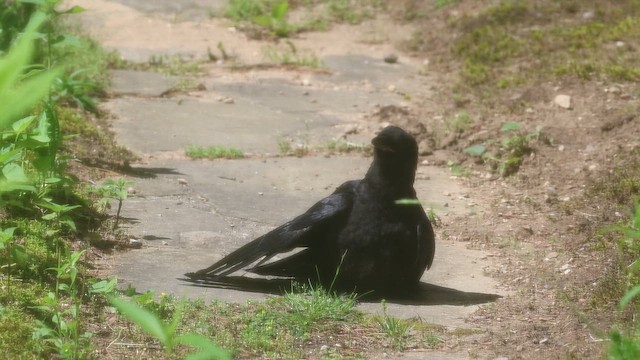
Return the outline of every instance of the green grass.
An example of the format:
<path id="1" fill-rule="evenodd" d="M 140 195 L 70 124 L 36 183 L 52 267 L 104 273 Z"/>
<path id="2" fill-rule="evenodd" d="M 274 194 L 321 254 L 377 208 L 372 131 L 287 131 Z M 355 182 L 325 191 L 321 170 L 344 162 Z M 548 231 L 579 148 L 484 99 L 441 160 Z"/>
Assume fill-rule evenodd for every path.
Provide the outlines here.
<path id="1" fill-rule="evenodd" d="M 186 59 L 182 56 L 178 54 L 172 55 L 152 55 L 147 62 L 132 62 L 121 58 L 117 52 L 106 53 L 108 66 L 115 69 L 125 69 L 156 72 L 167 75 L 178 76 L 189 76 L 194 77 L 203 74 L 202 65 L 204 61 Z"/>
<path id="2" fill-rule="evenodd" d="M 622 275 L 626 280 L 625 293 L 622 297 L 618 305 L 619 317 L 630 319 L 634 319 L 640 312 L 640 304 L 638 297 L 640 290 L 640 203 L 636 203 L 634 211 L 630 216 L 627 223 L 611 227 L 610 229 L 622 234 L 617 240 L 617 245 L 619 252 L 619 259 Z M 640 326 L 636 320 L 628 320 L 613 328 L 611 335 L 611 343 L 609 346 L 609 351 L 610 359 L 626 359 L 637 358 L 640 354 Z M 632 315 L 625 316 L 625 312 Z"/>
<path id="3" fill-rule="evenodd" d="M 437 8 L 438 8 L 449 6 L 457 3 L 461 0 L 433 0 L 436 7 Z"/>
<path id="4" fill-rule="evenodd" d="M 277 146 L 280 154 L 286 156 L 291 155 L 299 157 L 302 157 L 309 154 L 312 150 L 309 145 L 309 136 L 308 131 L 304 133 L 299 135 L 295 138 L 282 135 L 278 135 L 276 138 Z"/>
<path id="5" fill-rule="evenodd" d="M 329 152 L 336 153 L 350 153 L 357 152 L 367 154 L 372 154 L 372 148 L 371 144 L 353 143 L 341 138 L 336 140 L 331 140 L 327 142 L 326 147 Z"/>
<path id="6" fill-rule="evenodd" d="M 297 49 L 293 43 L 289 41 L 286 41 L 286 46 L 269 46 L 264 49 L 265 56 L 269 61 L 278 65 L 279 65 L 314 68 L 320 68 L 324 66 L 323 61 L 311 52 Z"/>
<path id="7" fill-rule="evenodd" d="M 270 13 L 270 9 L 277 3 L 277 0 L 230 0 L 224 10 L 224 15 L 235 22 L 246 21 L 250 21 L 260 16 L 264 16 Z"/>
<path id="8" fill-rule="evenodd" d="M 410 345 L 420 348 L 437 348 L 451 336 L 461 337 L 467 335 L 448 330 L 443 326 L 425 323 L 416 319 L 403 320 L 389 316 L 385 311 L 383 316 L 369 315 L 356 309 L 357 302 L 354 295 L 340 295 L 324 289 L 307 285 L 296 285 L 282 296 L 275 296 L 262 301 L 250 301 L 243 304 L 227 303 L 215 301 L 207 303 L 201 300 L 180 300 L 166 296 L 156 297 L 153 293 L 134 296 L 134 302 L 158 315 L 158 319 L 168 324 L 180 312 L 179 320 L 174 336 L 178 337 L 187 332 L 204 336 L 233 354 L 234 358 L 305 358 L 313 354 L 318 356 L 344 358 L 366 358 L 368 354 L 385 351 L 390 347 L 397 351 L 402 351 Z M 121 317 L 118 324 L 120 331 L 118 335 L 137 343 L 147 343 L 151 340 L 140 328 L 128 325 L 129 321 Z M 188 350 L 178 345 L 173 351 L 176 356 L 185 356 Z M 159 350 L 148 349 L 153 358 L 168 358 Z M 319 352 L 322 346 L 326 347 L 325 353 Z"/>
<path id="9" fill-rule="evenodd" d="M 614 6 L 599 3 L 592 18 L 581 21 L 564 21 L 560 24 L 553 19 L 568 19 L 580 17 L 575 15 L 594 10 L 592 5 L 575 2 L 529 2 L 517 1 L 503 1 L 474 16 L 466 16 L 452 22 L 452 26 L 458 33 L 451 52 L 461 63 L 460 86 L 507 88 L 546 78 L 568 77 L 609 81 L 636 81 L 640 79 L 640 67 L 637 63 L 635 53 L 631 49 L 640 39 L 640 4 L 636 1 L 622 1 Z"/>
<path id="10" fill-rule="evenodd" d="M 31 351 L 37 347 L 36 343 L 32 338 L 33 329 L 31 324 L 35 323 L 36 318 L 19 307 L 11 305 L 0 305 L 0 344 L 2 344 L 3 352 L 2 356 L 7 359 L 12 359 L 31 358 L 33 355 Z"/>
<path id="11" fill-rule="evenodd" d="M 230 0 L 224 11 L 224 16 L 235 22 L 239 28 L 247 33 L 251 37 L 261 38 L 266 37 L 289 37 L 297 33 L 307 31 L 324 31 L 330 28 L 331 24 L 336 23 L 358 24 L 368 19 L 373 18 L 376 12 L 386 7 L 382 0 L 318 0 L 298 1 L 276 0 Z M 305 6 L 306 16 L 297 23 L 293 23 L 288 20 L 288 15 L 291 10 Z"/>
<path id="12" fill-rule="evenodd" d="M 620 157 L 624 161 L 618 165 L 602 179 L 591 184 L 588 190 L 587 194 L 590 198 L 601 199 L 621 205 L 625 209 L 632 205 L 632 201 L 640 196 L 640 151 L 636 150 Z"/>
<path id="13" fill-rule="evenodd" d="M 376 9 L 382 5 L 382 3 L 374 1 L 367 1 L 359 0 L 361 1 L 347 0 L 329 0 L 327 3 L 327 8 L 328 16 L 334 21 L 341 23 L 358 24 L 373 17 Z"/>
<path id="14" fill-rule="evenodd" d="M 445 119 L 445 126 L 447 131 L 451 133 L 462 133 L 469 129 L 473 122 L 468 112 L 464 111 L 460 111 L 454 115 Z"/>
<path id="15" fill-rule="evenodd" d="M 216 159 L 220 158 L 233 159 L 243 158 L 244 154 L 242 150 L 235 148 L 231 147 L 215 146 L 206 146 L 208 147 L 191 145 L 187 148 L 186 155 L 193 159 Z"/>
<path id="16" fill-rule="evenodd" d="M 412 329 L 412 323 L 409 321 L 392 317 L 387 314 L 386 307 L 386 303 L 382 301 L 383 315 L 376 320 L 382 330 L 388 337 L 394 350 L 402 351 L 406 346 L 407 340 L 409 336 L 409 333 Z"/>
<path id="17" fill-rule="evenodd" d="M 265 301 L 242 304 L 231 304 L 216 302 L 207 305 L 201 302 L 190 302 L 183 316 L 182 325 L 183 330 L 195 330 L 213 338 L 220 345 L 233 351 L 236 356 L 243 357 L 303 358 L 309 349 L 318 350 L 319 346 L 310 345 L 310 341 L 327 341 L 330 346 L 344 341 L 345 345 L 340 351 L 353 354 L 365 354 L 369 348 L 350 348 L 350 343 L 345 340 L 349 335 L 351 329 L 362 329 L 363 333 L 357 336 L 372 336 L 375 329 L 364 325 L 364 314 L 354 308 L 356 303 L 354 296 L 340 296 L 319 288 L 313 288 L 309 286 L 297 286 L 282 297 L 273 297 Z"/>

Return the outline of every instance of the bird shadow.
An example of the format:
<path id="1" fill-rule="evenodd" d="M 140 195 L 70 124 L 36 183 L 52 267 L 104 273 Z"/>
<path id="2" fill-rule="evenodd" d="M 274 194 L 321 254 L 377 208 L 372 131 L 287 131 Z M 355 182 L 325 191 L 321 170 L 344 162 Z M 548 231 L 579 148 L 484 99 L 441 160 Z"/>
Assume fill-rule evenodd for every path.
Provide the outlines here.
<path id="1" fill-rule="evenodd" d="M 161 167 L 129 167 L 121 171 L 130 176 L 145 179 L 150 179 L 157 178 L 158 175 L 185 175 L 173 168 Z"/>
<path id="2" fill-rule="evenodd" d="M 470 292 L 432 284 L 421 282 L 415 290 L 410 293 L 390 296 L 377 295 L 373 293 L 368 293 L 356 296 L 360 302 L 377 302 L 383 299 L 387 302 L 405 305 L 448 305 L 467 306 L 493 302 L 502 297 L 501 295 L 488 293 Z M 221 277 L 202 279 L 178 278 L 183 281 L 189 282 L 191 286 L 224 289 L 278 295 L 293 291 L 299 281 L 285 278 L 255 278 L 243 276 L 226 276 Z"/>

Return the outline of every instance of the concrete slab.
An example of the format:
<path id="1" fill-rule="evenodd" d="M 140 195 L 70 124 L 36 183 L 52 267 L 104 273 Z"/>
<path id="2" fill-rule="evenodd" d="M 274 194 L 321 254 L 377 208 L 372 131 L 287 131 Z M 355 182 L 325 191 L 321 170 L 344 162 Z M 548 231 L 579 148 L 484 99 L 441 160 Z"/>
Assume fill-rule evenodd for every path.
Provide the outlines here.
<path id="1" fill-rule="evenodd" d="M 212 79 L 206 84 L 214 93 L 229 97 L 253 105 L 270 108 L 275 111 L 297 114 L 309 117 L 309 115 L 316 113 L 345 117 L 371 110 L 374 106 L 397 105 L 401 102 L 402 96 L 385 90 L 367 89 L 361 87 L 339 86 L 349 84 L 347 80 L 343 81 L 340 76 L 325 74 L 315 76 L 316 81 L 312 81 L 307 86 L 282 79 L 260 79 L 249 82 L 219 83 L 216 79 Z M 326 82 L 336 84 L 329 87 L 322 83 Z"/>
<path id="2" fill-rule="evenodd" d="M 329 194 L 344 181 L 362 177 L 372 160 L 362 157 L 335 156 L 330 158 L 318 157 L 203 161 L 157 160 L 142 168 L 165 169 L 155 177 L 137 180 L 134 186 L 138 195 L 126 203 L 123 209 L 123 217 L 136 220 L 123 226 L 129 232 L 143 241 L 143 248 L 119 255 L 113 269 L 123 284 L 130 284 L 140 291 L 152 290 L 182 296 L 240 302 L 252 299 L 257 300 L 290 288 L 290 282 L 258 279 L 253 276 L 236 278 L 224 286 L 206 288 L 193 286 L 179 280 L 184 273 L 206 267 L 243 244 L 301 213 L 323 197 Z M 420 317 L 426 321 L 451 326 L 464 326 L 464 317 L 474 311 L 477 304 L 495 300 L 495 282 L 481 274 L 488 257 L 481 252 L 466 249 L 464 244 L 439 239 L 433 269 L 424 274 L 422 291 L 416 298 L 388 304 L 387 313 L 403 318 Z M 463 197 L 448 197 L 443 194 L 459 194 L 465 190 L 449 177 L 448 172 L 440 168 L 422 167 L 420 171 L 431 174 L 428 179 L 418 179 L 416 186 L 419 197 L 437 208 L 440 215 L 472 213 L 477 210 L 467 204 Z M 364 303 L 359 306 L 367 312 L 381 312 L 380 302 Z"/>
<path id="3" fill-rule="evenodd" d="M 144 0 L 115 0 L 115 2 L 125 5 L 147 14 L 157 14 L 170 16 L 176 21 L 209 19 L 212 15 L 221 11 L 228 2 L 227 0 L 183 0 L 179 1 L 169 0 L 156 0 L 152 1 Z"/>
<path id="4" fill-rule="evenodd" d="M 123 145 L 137 152 L 147 153 L 184 150 L 191 145 L 209 146 L 213 145 L 239 148 L 246 152 L 271 153 L 278 153 L 278 138 L 287 134 L 314 134 L 310 138 L 322 143 L 336 136 L 329 131 L 339 120 L 320 114 L 307 114 L 303 116 L 298 114 L 281 112 L 255 104 L 238 100 L 234 105 L 212 100 L 181 97 L 167 99 L 163 98 L 151 99 L 123 98 L 115 99 L 104 105 L 107 110 L 118 115 L 119 119 L 114 125 L 114 129 Z"/>
<path id="5" fill-rule="evenodd" d="M 152 72 L 128 70 L 111 70 L 111 82 L 109 90 L 112 94 L 121 96 L 124 95 L 131 95 L 157 97 L 169 90 L 175 85 L 178 79 L 175 77 Z"/>
<path id="6" fill-rule="evenodd" d="M 367 82 L 379 84 L 392 84 L 396 82 L 401 78 L 415 74 L 415 69 L 407 64 L 396 63 L 394 64 L 385 63 L 382 58 L 374 58 L 366 55 L 356 54 L 351 54 L 347 55 L 339 55 L 327 56 L 322 59 L 324 63 L 334 74 L 330 80 L 340 83 L 359 82 Z"/>

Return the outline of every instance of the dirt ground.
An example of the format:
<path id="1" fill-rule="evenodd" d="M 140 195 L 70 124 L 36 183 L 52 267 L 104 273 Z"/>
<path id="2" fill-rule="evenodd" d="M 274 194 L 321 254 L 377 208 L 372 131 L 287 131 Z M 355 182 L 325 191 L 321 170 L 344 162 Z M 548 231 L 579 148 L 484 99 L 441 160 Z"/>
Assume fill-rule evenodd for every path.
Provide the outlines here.
<path id="1" fill-rule="evenodd" d="M 514 293 L 498 306 L 488 305 L 468 318 L 469 323 L 488 330 L 481 338 L 459 346 L 469 349 L 469 355 L 481 358 L 575 358 L 602 358 L 611 325 L 616 318 L 615 299 L 601 298 L 618 264 L 610 239 L 603 239 L 596 230 L 629 216 L 629 207 L 616 206 L 604 200 L 603 188 L 592 185 L 609 181 L 614 168 L 636 160 L 639 143 L 640 126 L 636 114 L 639 105 L 637 84 L 561 79 L 539 82 L 503 92 L 491 99 L 491 107 L 476 94 L 468 93 L 463 105 L 453 99 L 450 85 L 456 81 L 456 66 L 436 65 L 426 71 L 437 78 L 433 98 L 412 104 L 411 109 L 418 121 L 441 118 L 462 108 L 476 119 L 470 130 L 453 139 L 445 141 L 427 160 L 445 166 L 448 159 L 470 167 L 471 173 L 465 179 L 471 189 L 470 198 L 485 200 L 492 208 L 480 218 L 459 218 L 444 222 L 445 236 L 467 243 L 469 247 L 489 250 L 495 257 L 495 268 L 486 270 Z M 518 122 L 530 131 L 540 127 L 540 138 L 515 175 L 504 178 L 487 173 L 487 166 L 479 163 L 463 152 L 467 147 L 501 137 L 499 128 L 506 122 Z M 466 1 L 447 13 L 429 17 L 420 25 L 424 29 L 446 29 L 446 17 L 472 15 L 487 7 L 488 1 Z M 452 36 L 432 36 L 434 41 L 417 53 L 426 60 L 438 58 L 451 49 Z M 558 94 L 571 96 L 571 108 L 563 108 L 553 101 Z M 524 107 L 513 106 L 520 101 L 526 103 Z"/>
<path id="2" fill-rule="evenodd" d="M 467 171 L 460 179 L 469 189 L 469 197 L 488 206 L 489 210 L 478 216 L 443 219 L 438 229 L 439 236 L 449 241 L 462 242 L 471 249 L 481 249 L 490 253 L 494 265 L 484 271 L 497 279 L 510 294 L 498 304 L 486 305 L 467 319 L 470 327 L 485 329 L 484 333 L 464 338 L 461 343 L 447 344 L 453 350 L 465 350 L 471 358 L 493 359 L 579 358 L 602 358 L 610 328 L 617 316 L 614 299 L 598 298 L 617 264 L 615 252 L 609 241 L 596 233 L 598 228 L 622 220 L 627 214 L 624 209 L 601 201 L 592 184 L 606 180 L 616 166 L 628 162 L 640 147 L 640 123 L 634 111 L 640 105 L 637 83 L 613 83 L 564 79 L 549 80 L 502 91 L 487 101 L 476 93 L 465 93 L 462 100 L 455 97 L 452 84 L 457 81 L 459 67 L 455 64 L 444 65 L 436 60 L 450 51 L 453 34 L 447 34 L 450 17 L 473 15 L 489 5 L 487 1 L 465 1 L 455 6 L 435 11 L 416 22 L 399 21 L 398 14 L 407 13 L 410 1 L 403 1 L 389 14 L 378 16 L 359 25 L 337 25 L 327 32 L 305 33 L 293 39 L 297 47 L 312 49 L 319 56 L 367 51 L 375 55 L 397 53 L 400 61 L 422 68 L 423 81 L 430 84 L 412 94 L 405 107 L 379 110 L 354 119 L 362 132 L 373 131 L 383 122 L 395 123 L 411 130 L 421 140 L 422 160 L 445 168 L 455 162 Z M 518 171 L 506 178 L 464 152 L 469 146 L 499 140 L 503 135 L 500 129 L 505 122 L 515 122 L 531 133 L 539 126 L 540 133 Z M 442 131 L 447 118 L 463 109 L 473 121 L 467 130 L 451 135 Z M 235 36 L 224 40 L 242 58 L 257 61 L 255 39 L 240 44 Z M 404 51 L 406 43 L 416 31 L 426 29 L 432 31 L 427 46 L 410 53 Z M 569 95 L 571 106 L 565 109 L 554 101 L 557 95 Z M 114 34 L 110 41 L 123 41 L 132 34 Z M 283 77 L 304 76 L 304 72 L 290 72 L 283 68 Z M 167 42 L 182 40 L 164 34 L 156 34 Z"/>

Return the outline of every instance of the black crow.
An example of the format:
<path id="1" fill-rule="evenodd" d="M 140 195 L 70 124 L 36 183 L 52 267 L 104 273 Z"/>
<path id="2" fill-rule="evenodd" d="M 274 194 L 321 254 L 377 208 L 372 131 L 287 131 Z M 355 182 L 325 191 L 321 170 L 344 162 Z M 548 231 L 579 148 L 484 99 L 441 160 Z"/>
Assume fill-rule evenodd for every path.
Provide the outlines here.
<path id="1" fill-rule="evenodd" d="M 394 294 L 411 292 L 417 285 L 424 271 L 432 265 L 435 249 L 435 242 L 433 229 L 423 209 L 419 204 L 413 187 L 418 157 L 418 147 L 414 138 L 399 127 L 387 126 L 373 139 L 374 159 L 363 180 L 349 181 L 338 187 L 333 194 L 319 201 L 303 214 L 239 248 L 208 268 L 185 275 L 193 281 L 215 280 L 241 269 L 262 275 L 271 275 L 316 281 L 328 288 L 345 291 L 372 292 L 379 294 Z M 285 257 L 275 261 L 268 261 L 279 254 Z"/>

